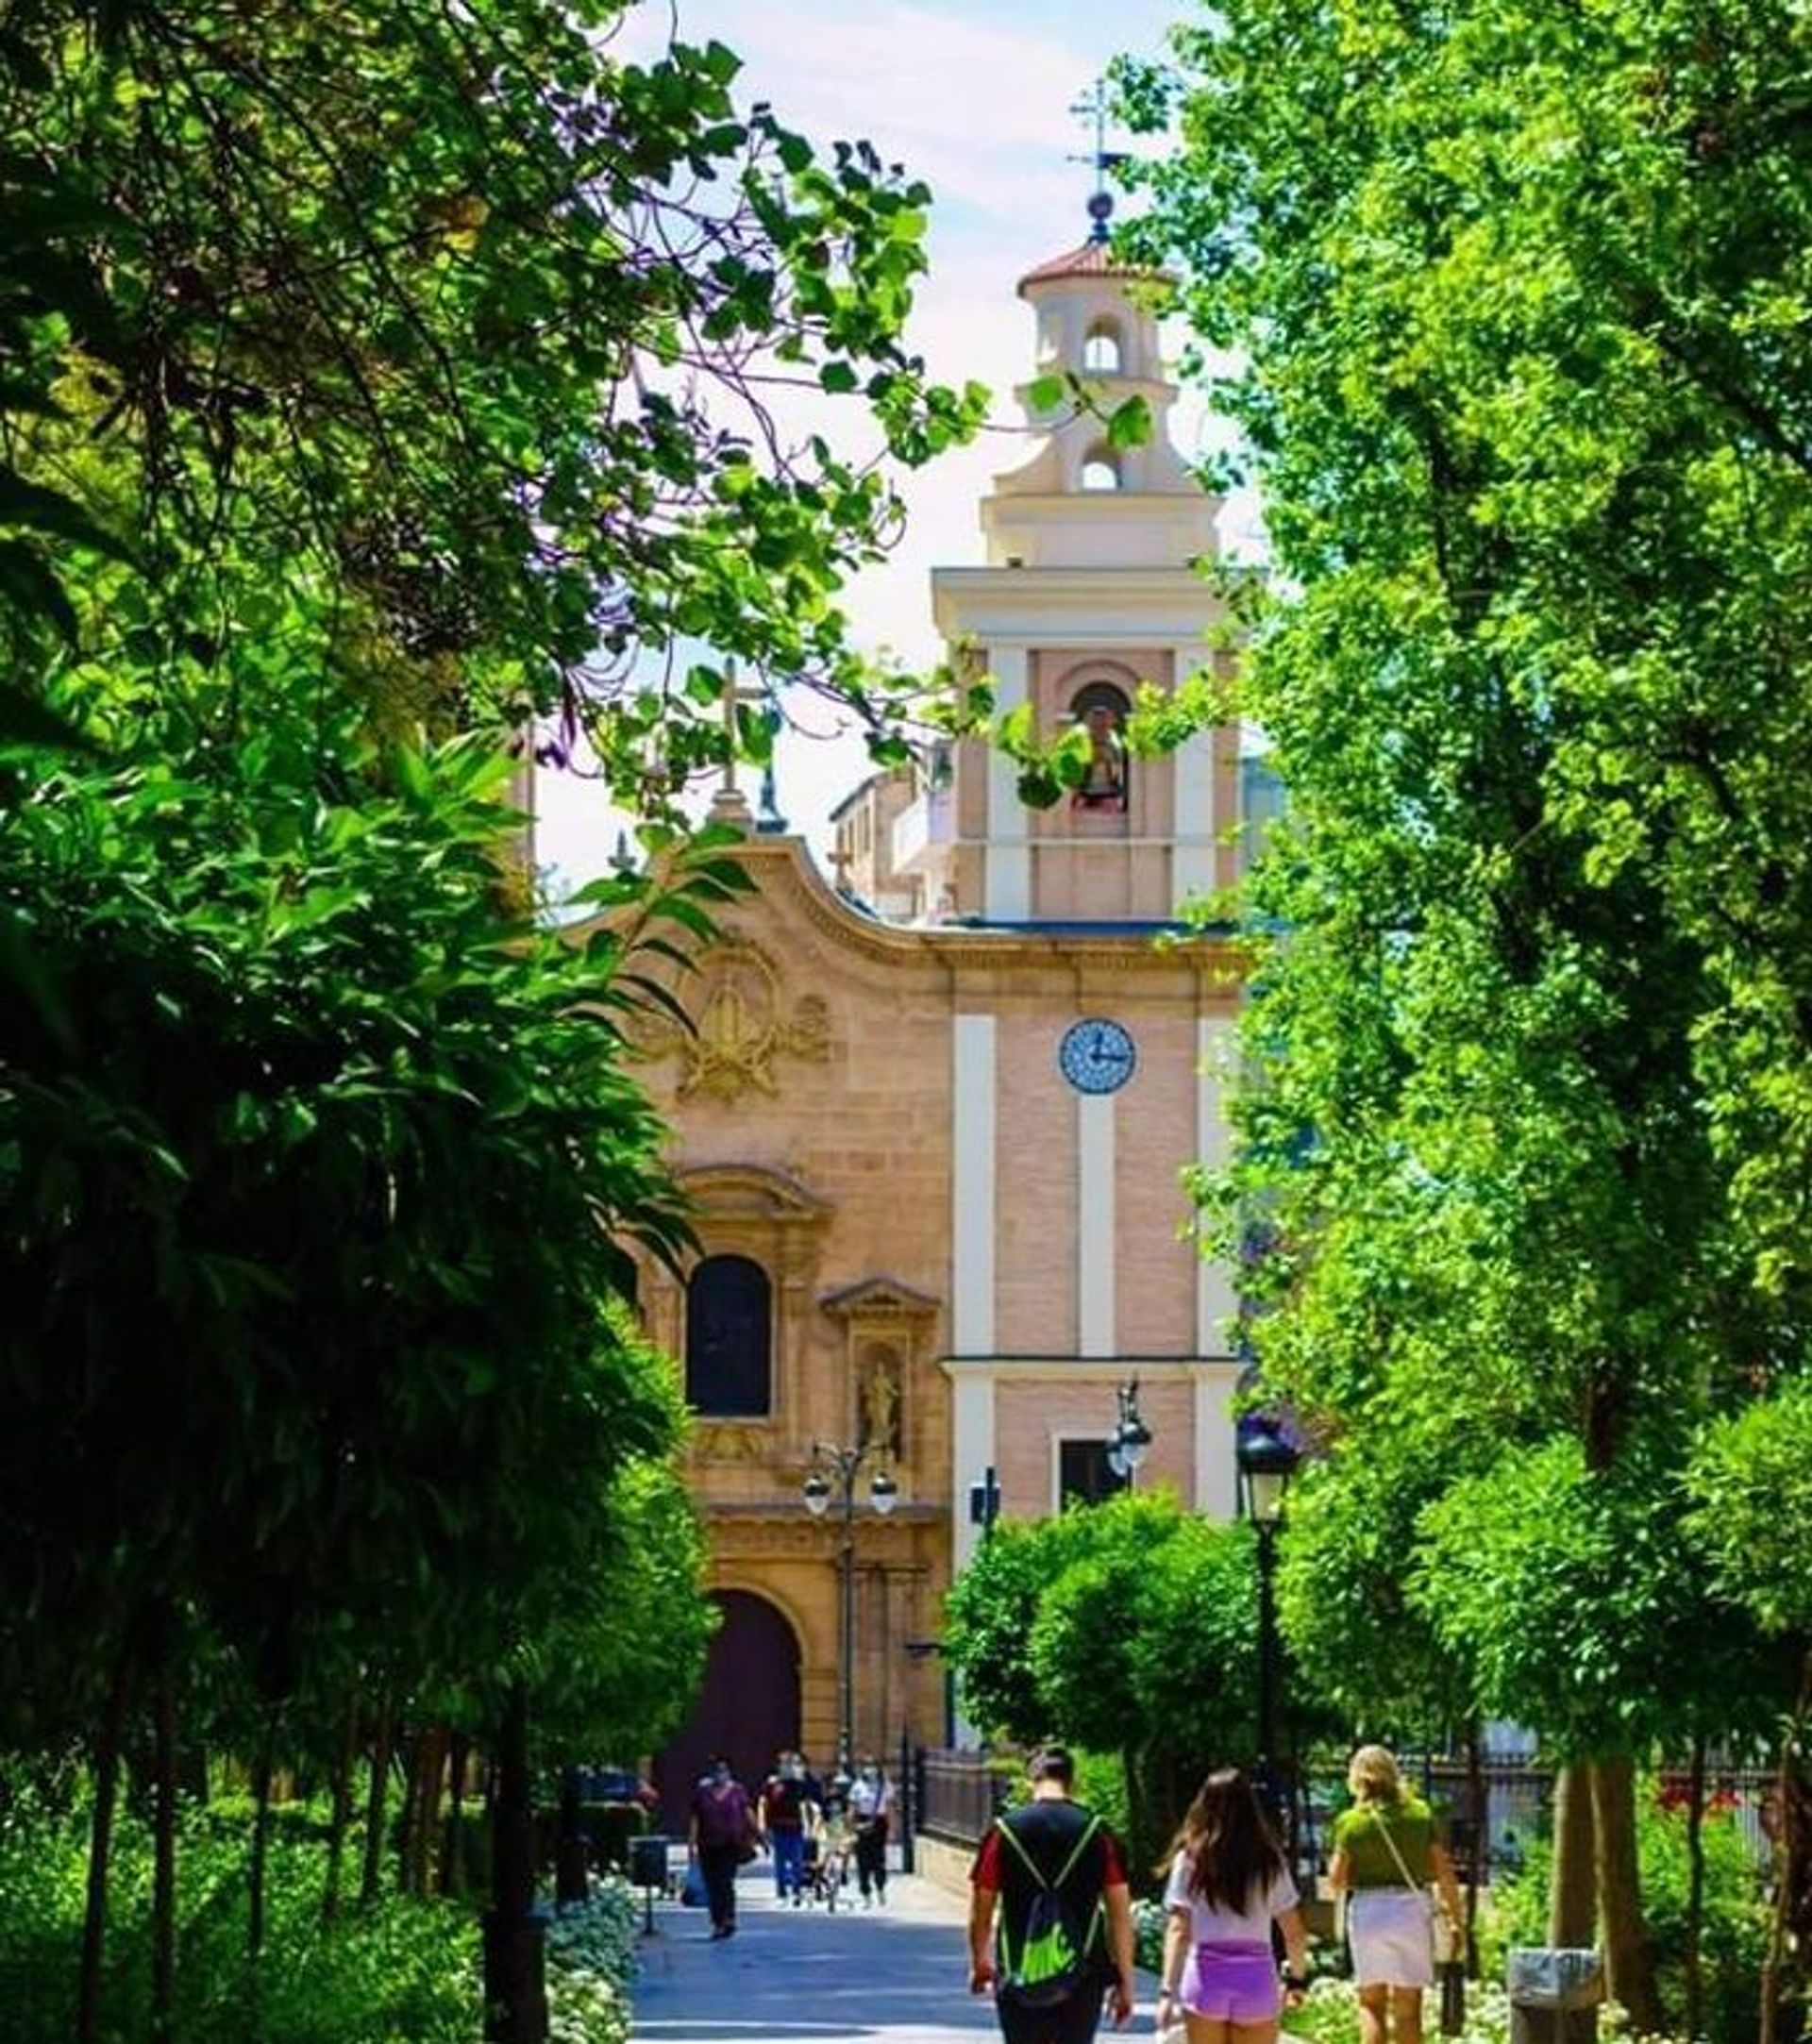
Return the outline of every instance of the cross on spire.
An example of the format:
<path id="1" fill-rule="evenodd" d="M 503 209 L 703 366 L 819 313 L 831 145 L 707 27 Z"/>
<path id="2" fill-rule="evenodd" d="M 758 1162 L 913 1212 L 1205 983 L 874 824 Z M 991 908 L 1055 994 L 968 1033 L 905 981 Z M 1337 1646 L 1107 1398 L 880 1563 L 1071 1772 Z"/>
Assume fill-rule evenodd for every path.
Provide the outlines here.
<path id="1" fill-rule="evenodd" d="M 1125 160 L 1125 152 L 1109 151 L 1104 144 L 1111 102 L 1105 79 L 1097 78 L 1087 92 L 1071 104 L 1069 111 L 1073 118 L 1093 127 L 1095 147 L 1090 155 L 1070 155 L 1067 159 L 1091 164 L 1096 173 L 1096 188 L 1086 204 L 1091 222 L 1090 240 L 1104 244 L 1109 239 L 1108 224 L 1114 209 L 1114 198 L 1106 188 L 1106 172 Z"/>
<path id="2" fill-rule="evenodd" d="M 739 737 L 738 710 L 742 703 L 764 703 L 769 699 L 766 687 L 738 688 L 735 662 L 727 662 L 720 698 L 726 743 L 720 784 L 710 808 L 714 820 L 747 825 L 750 819 L 747 802 L 738 785 L 736 776 Z"/>

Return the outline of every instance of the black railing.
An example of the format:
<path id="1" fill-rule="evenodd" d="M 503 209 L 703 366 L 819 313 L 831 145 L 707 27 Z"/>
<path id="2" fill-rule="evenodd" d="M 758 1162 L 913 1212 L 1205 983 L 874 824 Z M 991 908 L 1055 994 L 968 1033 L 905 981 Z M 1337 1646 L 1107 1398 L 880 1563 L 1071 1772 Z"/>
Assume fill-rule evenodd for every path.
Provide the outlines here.
<path id="1" fill-rule="evenodd" d="M 1471 1878 L 1475 1863 L 1480 1883 L 1520 1869 L 1527 1844 L 1545 1828 L 1553 1794 L 1554 1768 L 1532 1756 L 1485 1754 L 1476 1797 L 1464 1758 L 1398 1753 L 1404 1778 L 1445 1812 L 1449 1844 L 1462 1884 Z M 1766 1770 L 1714 1767 L 1707 1771 L 1704 1786 L 1707 1811 L 1734 1816 L 1758 1866 L 1767 1864 L 1770 1851 L 1762 1815 L 1773 1780 Z M 1347 1805 L 1343 1772 L 1315 1768 L 1305 1783 L 1300 1819 L 1305 1867 L 1325 1872 L 1328 1833 L 1333 1815 Z M 1659 1793 L 1681 1800 L 1686 1794 L 1684 1774 L 1664 1768 L 1659 1778 Z"/>
<path id="2" fill-rule="evenodd" d="M 918 1829 L 923 1835 L 968 1846 L 979 1842 L 1001 1806 L 1009 1779 L 998 1761 L 982 1751 L 923 1749 L 918 1756 Z"/>

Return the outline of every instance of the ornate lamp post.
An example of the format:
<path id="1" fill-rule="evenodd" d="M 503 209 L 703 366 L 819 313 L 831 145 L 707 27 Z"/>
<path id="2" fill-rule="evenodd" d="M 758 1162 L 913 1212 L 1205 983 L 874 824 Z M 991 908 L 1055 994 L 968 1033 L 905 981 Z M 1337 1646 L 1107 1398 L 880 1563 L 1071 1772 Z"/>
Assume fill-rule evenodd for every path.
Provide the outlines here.
<path id="1" fill-rule="evenodd" d="M 1138 1386 L 1135 1377 L 1116 1388 L 1117 1418 L 1114 1440 L 1107 1456 L 1110 1468 L 1117 1475 L 1125 1477 L 1130 1488 L 1150 1448 L 1153 1436 L 1138 1411 L 1137 1398 Z"/>
<path id="2" fill-rule="evenodd" d="M 1255 1775 L 1260 1796 L 1274 1822 L 1283 1818 L 1283 1798 L 1275 1761 L 1277 1741 L 1278 1647 L 1274 1587 L 1275 1542 L 1289 1483 L 1300 1460 L 1300 1451 L 1273 1418 L 1252 1414 L 1239 1422 L 1235 1449 L 1242 1506 L 1256 1530 L 1259 1603 L 1258 1761 Z"/>
<path id="3" fill-rule="evenodd" d="M 847 1776 L 853 1763 L 854 1529 L 856 1477 L 865 1462 L 881 1458 L 885 1448 L 876 1442 L 847 1449 L 831 1443 L 814 1442 L 813 1466 L 802 1485 L 803 1502 L 814 1517 L 823 1517 L 834 1495 L 839 1499 L 841 1533 L 837 1556 L 839 1590 L 838 1733 L 837 1770 Z M 884 1467 L 876 1469 L 868 1483 L 869 1499 L 878 1516 L 888 1516 L 898 1500 L 898 1484 Z"/>

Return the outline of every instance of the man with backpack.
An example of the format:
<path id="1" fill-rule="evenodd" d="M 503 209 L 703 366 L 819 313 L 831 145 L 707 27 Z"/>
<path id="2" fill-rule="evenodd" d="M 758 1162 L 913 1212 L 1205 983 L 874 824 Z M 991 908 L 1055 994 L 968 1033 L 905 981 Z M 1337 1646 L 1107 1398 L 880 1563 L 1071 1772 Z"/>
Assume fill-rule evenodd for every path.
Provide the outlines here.
<path id="1" fill-rule="evenodd" d="M 1133 1934 L 1124 1851 L 1097 1816 L 1071 1799 L 1074 1765 L 1068 1751 L 1051 1745 L 1035 1753 L 1031 1764 L 1032 1801 L 998 1818 L 982 1840 L 971 1872 L 970 1990 L 977 1995 L 993 1989 L 1004 2044 L 1090 2044 L 1099 2021 L 1104 1992 L 1110 1994 L 1115 2027 L 1126 2024 L 1133 2009 Z"/>

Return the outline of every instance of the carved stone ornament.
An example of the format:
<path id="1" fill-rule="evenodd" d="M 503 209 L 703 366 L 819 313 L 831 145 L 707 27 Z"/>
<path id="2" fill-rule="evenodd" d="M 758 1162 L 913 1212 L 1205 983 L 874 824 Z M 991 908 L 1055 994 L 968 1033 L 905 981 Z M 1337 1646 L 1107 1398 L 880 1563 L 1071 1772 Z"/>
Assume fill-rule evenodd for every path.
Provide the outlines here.
<path id="1" fill-rule="evenodd" d="M 769 1459 L 773 1447 L 771 1428 L 718 1422 L 695 1422 L 690 1434 L 690 1446 L 696 1459 L 702 1462 L 763 1463 Z"/>
<path id="2" fill-rule="evenodd" d="M 821 1063 L 830 1054 L 829 1008 L 821 997 L 808 995 L 787 1006 L 775 963 L 759 946 L 742 939 L 714 945 L 701 965 L 696 994 L 690 1004 L 696 1027 L 689 1032 L 673 1024 L 658 1023 L 638 1031 L 637 1048 L 646 1057 L 660 1059 L 678 1051 L 684 1062 L 677 1094 L 682 1098 L 700 1093 L 731 1101 L 749 1090 L 770 1095 L 776 1093 L 775 1062 L 783 1055 Z"/>

